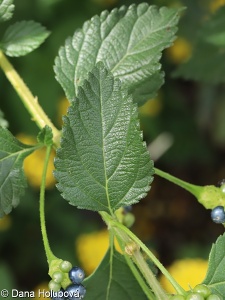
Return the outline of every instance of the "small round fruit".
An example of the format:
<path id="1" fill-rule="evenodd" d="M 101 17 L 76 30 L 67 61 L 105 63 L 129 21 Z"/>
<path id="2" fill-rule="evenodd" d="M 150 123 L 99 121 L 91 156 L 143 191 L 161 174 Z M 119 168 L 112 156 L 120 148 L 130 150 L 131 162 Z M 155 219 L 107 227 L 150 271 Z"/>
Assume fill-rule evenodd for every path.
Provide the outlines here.
<path id="1" fill-rule="evenodd" d="M 72 300 L 83 299 L 85 295 L 86 291 L 86 290 L 83 285 L 72 284 L 68 286 L 65 291 L 65 296 L 69 299 L 67 300 Z"/>
<path id="2" fill-rule="evenodd" d="M 123 224 L 127 227 L 129 228 L 132 227 L 133 223 L 134 225 L 135 220 L 135 216 L 131 213 L 129 213 L 129 212 L 125 214 L 123 220 Z"/>
<path id="3" fill-rule="evenodd" d="M 223 299 L 219 296 L 215 294 L 212 294 L 205 299 L 207 300 L 221 300 Z"/>
<path id="4" fill-rule="evenodd" d="M 80 269 L 82 268 L 75 266 L 77 267 L 73 267 L 69 272 L 69 277 L 72 282 L 76 284 L 80 284 L 83 280 L 85 276 L 85 274 L 83 270 L 84 269 Z"/>
<path id="5" fill-rule="evenodd" d="M 51 280 L 48 285 L 49 289 L 53 291 L 54 292 L 55 292 L 59 291 L 61 287 L 60 283 L 56 283 L 55 281 Z"/>
<path id="6" fill-rule="evenodd" d="M 57 283 L 61 283 L 63 280 L 63 276 L 64 276 L 62 272 L 58 271 L 55 271 L 52 275 L 52 280 Z"/>
<path id="7" fill-rule="evenodd" d="M 220 224 L 225 222 L 225 214 L 224 207 L 222 206 L 218 206 L 214 208 L 211 212 L 211 217 L 214 222 Z"/>
<path id="8" fill-rule="evenodd" d="M 209 289 L 207 285 L 201 284 L 199 284 L 195 286 L 193 290 L 193 292 L 197 292 L 198 293 L 204 297 L 206 298 L 207 297 L 211 294 L 211 290 Z"/>
<path id="9" fill-rule="evenodd" d="M 67 273 L 71 270 L 72 266 L 72 264 L 68 261 L 62 261 L 59 266 L 60 270 L 65 273 Z"/>
<path id="10" fill-rule="evenodd" d="M 201 294 L 192 292 L 186 297 L 186 300 L 204 300 L 204 298 Z"/>

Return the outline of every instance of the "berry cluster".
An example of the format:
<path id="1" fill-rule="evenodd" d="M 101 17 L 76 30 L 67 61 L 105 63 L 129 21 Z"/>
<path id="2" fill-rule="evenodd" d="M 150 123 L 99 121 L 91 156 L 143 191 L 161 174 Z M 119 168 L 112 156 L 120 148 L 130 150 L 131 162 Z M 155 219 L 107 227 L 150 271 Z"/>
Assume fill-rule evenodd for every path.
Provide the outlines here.
<path id="1" fill-rule="evenodd" d="M 218 206 L 213 209 L 212 208 L 211 214 L 211 218 L 215 223 L 220 224 L 225 223 L 225 211 L 223 206 Z M 223 179 L 218 182 L 217 187 L 219 187 L 222 193 L 225 193 L 225 179 Z"/>
<path id="2" fill-rule="evenodd" d="M 215 294 L 212 294 L 211 290 L 205 285 L 203 284 L 199 284 L 195 286 L 194 289 L 189 292 L 187 296 L 179 295 L 174 295 L 169 298 L 169 300 L 221 300 L 223 299 L 219 296 Z"/>
<path id="3" fill-rule="evenodd" d="M 72 267 L 71 263 L 67 261 L 63 261 L 60 265 L 59 267 L 60 271 L 57 271 L 52 274 L 52 279 L 49 283 L 49 289 L 55 292 L 56 296 L 53 297 L 52 300 L 72 300 L 83 299 L 85 295 L 86 291 L 85 287 L 81 284 L 85 276 L 85 274 L 83 270 L 79 267 Z M 64 290 L 61 286 L 61 284 L 64 278 L 64 274 L 62 273 L 68 273 L 70 279 L 72 283 Z"/>

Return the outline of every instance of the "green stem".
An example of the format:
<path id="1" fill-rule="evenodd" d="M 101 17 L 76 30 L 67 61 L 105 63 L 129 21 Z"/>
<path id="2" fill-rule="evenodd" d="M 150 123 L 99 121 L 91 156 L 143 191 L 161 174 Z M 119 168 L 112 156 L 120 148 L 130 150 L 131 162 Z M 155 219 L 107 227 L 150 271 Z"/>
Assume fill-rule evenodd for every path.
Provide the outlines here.
<path id="1" fill-rule="evenodd" d="M 52 260 L 57 259 L 51 250 L 48 239 L 47 235 L 45 219 L 45 188 L 47 169 L 49 160 L 51 152 L 52 147 L 50 146 L 48 146 L 46 150 L 46 155 L 45 159 L 44 164 L 42 179 L 40 190 L 40 217 L 41 229 L 44 247 L 48 263 L 49 265 Z"/>
<path id="2" fill-rule="evenodd" d="M 140 246 L 140 247 L 147 255 L 158 268 L 170 282 L 178 294 L 182 295 L 186 295 L 186 292 L 175 280 L 166 269 L 155 256 L 145 245 L 142 241 L 125 226 L 114 219 L 111 218 L 107 213 L 103 212 L 100 212 L 101 216 L 102 216 L 104 221 L 108 224 L 109 229 L 112 227 L 118 228 L 122 230 L 125 233 L 136 243 Z"/>
<path id="3" fill-rule="evenodd" d="M 14 88 L 21 99 L 24 105 L 32 117 L 32 118 L 40 129 L 41 129 L 47 125 L 52 128 L 54 144 L 58 145 L 59 141 L 60 133 L 58 129 L 54 126 L 38 102 L 37 97 L 34 97 L 31 92 L 22 79 L 16 71 L 3 53 L 4 52 L 0 51 L 0 66 L 4 72 L 6 76 Z"/>
<path id="4" fill-rule="evenodd" d="M 155 172 L 155 174 L 177 185 L 183 188 L 192 194 L 193 194 L 197 199 L 202 191 L 203 187 L 191 184 L 173 176 L 168 173 L 167 173 L 156 168 L 154 168 Z"/>
<path id="5" fill-rule="evenodd" d="M 152 282 L 151 281 L 150 282 L 148 277 L 144 277 L 146 278 L 146 282 L 144 280 L 140 273 L 135 266 L 133 260 L 132 262 L 131 257 L 126 254 L 126 251 L 124 257 L 130 269 L 137 281 L 141 287 L 143 291 L 148 298 L 150 300 L 154 300 L 156 299 L 149 287 L 150 286 L 152 286 Z M 121 249 L 125 250 L 126 245 L 128 244 L 130 240 L 128 236 L 122 231 L 117 229 L 118 228 L 113 228 L 113 233 L 114 233 L 116 237 Z M 147 281 L 149 285 L 148 287 L 146 283 Z M 112 231 L 112 230 L 110 230 L 110 234 Z"/>

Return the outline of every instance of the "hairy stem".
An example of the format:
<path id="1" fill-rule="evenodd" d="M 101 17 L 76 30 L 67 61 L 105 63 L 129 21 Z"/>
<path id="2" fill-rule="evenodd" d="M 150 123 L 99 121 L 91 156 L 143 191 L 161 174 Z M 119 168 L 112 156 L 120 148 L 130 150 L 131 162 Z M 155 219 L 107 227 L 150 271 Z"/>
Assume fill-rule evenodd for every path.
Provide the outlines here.
<path id="1" fill-rule="evenodd" d="M 44 165 L 42 179 L 40 191 L 40 217 L 41 229 L 44 247 L 48 263 L 50 264 L 50 263 L 53 259 L 57 259 L 51 250 L 49 243 L 46 229 L 45 216 L 45 188 L 47 169 L 49 160 L 51 152 L 51 146 L 48 146 L 46 151 L 46 155 Z"/>
<path id="2" fill-rule="evenodd" d="M 13 67 L 1 50 L 0 53 L 0 66 L 4 72 L 6 76 L 10 82 L 21 99 L 24 105 L 32 117 L 32 119 L 37 125 L 40 129 L 41 129 L 47 125 L 52 128 L 53 136 L 53 140 L 56 145 L 59 143 L 59 139 L 60 133 L 58 129 L 54 126 L 38 102 L 37 97 L 34 97 L 31 92 L 22 79 Z"/>

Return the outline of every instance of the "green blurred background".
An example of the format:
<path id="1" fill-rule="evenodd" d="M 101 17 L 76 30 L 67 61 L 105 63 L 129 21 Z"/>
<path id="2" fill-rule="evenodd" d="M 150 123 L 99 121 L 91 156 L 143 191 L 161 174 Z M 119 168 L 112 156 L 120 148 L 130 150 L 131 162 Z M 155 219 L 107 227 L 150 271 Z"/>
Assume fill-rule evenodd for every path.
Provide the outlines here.
<path id="1" fill-rule="evenodd" d="M 151 4 L 173 6 L 187 6 L 186 10 L 180 21 L 178 36 L 182 39 L 179 47 L 173 51 L 165 51 L 162 58 L 162 67 L 165 72 L 165 83 L 161 89 L 158 97 L 140 109 L 140 117 L 145 139 L 149 145 L 164 132 L 172 141 L 171 147 L 155 162 L 156 166 L 184 180 L 200 185 L 215 184 L 225 176 L 225 97 L 223 80 L 203 80 L 184 79 L 185 76 L 174 77 L 174 73 L 185 59 L 190 56 L 198 41 L 198 29 L 214 15 L 216 8 L 211 3 L 216 1 L 202 1 L 192 0 L 186 1 L 156 0 L 147 2 Z M 207 258 L 211 244 L 224 231 L 222 226 L 212 223 L 209 211 L 205 210 L 193 197 L 178 187 L 156 176 L 151 190 L 148 196 L 132 209 L 136 219 L 133 230 L 147 245 L 153 249 L 164 264 L 168 265 L 178 258 L 185 257 L 198 257 Z M 53 122 L 59 127 L 59 103 L 64 97 L 62 89 L 54 78 L 53 65 L 59 48 L 70 35 L 88 19 L 106 9 L 110 10 L 117 6 L 128 5 L 142 1 L 100 0 L 15 0 L 16 7 L 13 19 L 1 25 L 0 32 L 1 37 L 8 25 L 20 20 L 35 20 L 51 31 L 51 35 L 41 47 L 25 57 L 9 59 L 29 87 Z M 47 266 L 40 231 L 38 205 L 38 191 L 29 187 L 19 206 L 11 214 L 6 227 L 0 223 L 0 288 L 14 287 L 23 290 L 32 290 L 40 283 L 49 280 Z M 104 224 L 96 213 L 77 210 L 61 198 L 57 190 L 53 188 L 46 193 L 46 212 L 48 235 L 53 252 L 59 257 L 69 260 L 74 264 L 80 264 L 75 247 L 75 241 L 81 233 L 104 229 Z M 36 135 L 38 130 L 23 106 L 19 98 L 1 71 L 0 74 L 0 107 L 9 123 L 9 129 L 15 135 L 20 133 Z M 218 1 L 220 6 L 223 1 Z"/>

